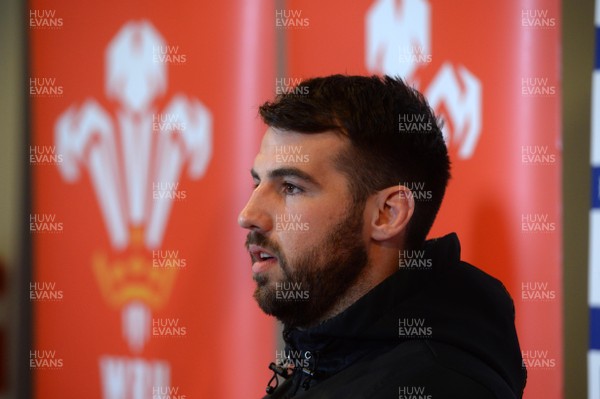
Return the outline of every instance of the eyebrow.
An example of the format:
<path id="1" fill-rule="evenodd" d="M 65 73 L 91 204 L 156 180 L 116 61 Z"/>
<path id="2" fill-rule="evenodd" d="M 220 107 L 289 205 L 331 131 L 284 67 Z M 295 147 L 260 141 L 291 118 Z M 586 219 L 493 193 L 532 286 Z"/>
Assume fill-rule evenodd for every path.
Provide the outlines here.
<path id="1" fill-rule="evenodd" d="M 286 177 L 294 177 L 302 180 L 316 186 L 320 187 L 320 185 L 312 176 L 305 172 L 297 168 L 289 167 L 281 168 L 274 169 L 269 171 L 267 175 L 271 179 Z M 251 169 L 250 173 L 255 180 L 260 180 L 260 178 L 255 170 Z"/>

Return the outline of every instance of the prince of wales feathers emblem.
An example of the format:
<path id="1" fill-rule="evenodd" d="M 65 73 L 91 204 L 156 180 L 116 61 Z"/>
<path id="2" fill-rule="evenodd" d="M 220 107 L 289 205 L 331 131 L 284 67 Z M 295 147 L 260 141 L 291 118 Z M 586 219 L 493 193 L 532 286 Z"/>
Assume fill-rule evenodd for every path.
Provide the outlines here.
<path id="1" fill-rule="evenodd" d="M 151 312 L 160 308 L 168 301 L 177 271 L 176 267 L 153 267 L 150 253 L 160 248 L 174 198 L 173 192 L 182 173 L 186 172 L 191 179 L 197 180 L 204 175 L 212 153 L 212 119 L 210 111 L 196 99 L 180 94 L 174 96 L 160 114 L 167 117 L 161 120 L 175 123 L 156 123 L 155 99 L 167 91 L 167 63 L 155 54 L 157 49 L 165 48 L 165 41 L 148 21 L 133 21 L 126 24 L 108 45 L 105 56 L 106 64 L 105 95 L 118 102 L 120 107 L 113 116 L 90 97 L 80 106 L 72 105 L 58 119 L 55 126 L 55 141 L 58 153 L 63 154 L 63 162 L 59 164 L 60 175 L 69 183 L 77 182 L 85 168 L 90 177 L 115 256 L 110 257 L 106 250 L 96 251 L 91 261 L 102 295 L 107 303 L 122 312 L 122 333 L 131 351 L 139 354 L 149 338 L 151 330 Z M 157 188 L 164 192 L 155 195 Z"/>

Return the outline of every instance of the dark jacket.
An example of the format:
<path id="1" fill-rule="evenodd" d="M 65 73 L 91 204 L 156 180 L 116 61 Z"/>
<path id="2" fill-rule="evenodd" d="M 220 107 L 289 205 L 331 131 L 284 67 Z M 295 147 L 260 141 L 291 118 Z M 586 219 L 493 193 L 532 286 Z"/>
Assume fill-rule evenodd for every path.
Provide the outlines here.
<path id="1" fill-rule="evenodd" d="M 280 383 L 273 393 L 264 397 L 271 399 L 285 398 L 346 399 L 354 398 L 419 399 L 497 399 L 522 398 L 526 377 L 514 324 L 514 305 L 502 283 L 480 270 L 460 260 L 460 244 L 455 233 L 442 238 L 428 241 L 420 261 L 412 264 L 405 262 L 396 273 L 377 286 L 339 315 L 315 327 L 306 330 L 284 329 L 286 352 L 296 358 L 293 375 L 285 380 L 279 376 Z"/>

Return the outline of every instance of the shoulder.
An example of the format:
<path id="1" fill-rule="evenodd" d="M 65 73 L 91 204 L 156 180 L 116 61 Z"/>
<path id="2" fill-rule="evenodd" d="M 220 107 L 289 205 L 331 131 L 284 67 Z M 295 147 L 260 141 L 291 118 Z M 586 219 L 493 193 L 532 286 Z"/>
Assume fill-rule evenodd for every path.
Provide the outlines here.
<path id="1" fill-rule="evenodd" d="M 411 399 L 511 399 L 516 398 L 504 381 L 492 370 L 482 362 L 466 353 L 451 346 L 426 340 L 413 340 L 404 342 L 392 350 L 381 354 L 368 356 L 341 372 L 320 383 L 304 395 L 296 396 L 299 398 L 343 398 L 380 399 L 388 398 Z"/>

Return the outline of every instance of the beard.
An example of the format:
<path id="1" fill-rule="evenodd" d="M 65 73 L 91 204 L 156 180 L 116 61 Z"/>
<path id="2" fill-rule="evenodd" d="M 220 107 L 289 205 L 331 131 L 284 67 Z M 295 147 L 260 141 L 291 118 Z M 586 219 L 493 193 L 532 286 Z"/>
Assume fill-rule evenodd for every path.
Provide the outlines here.
<path id="1" fill-rule="evenodd" d="M 267 314 L 274 316 L 287 327 L 308 327 L 317 324 L 336 304 L 356 281 L 368 264 L 368 255 L 362 236 L 364 206 L 353 204 L 347 216 L 323 235 L 321 243 L 306 250 L 306 252 L 288 260 L 284 255 L 279 246 L 260 233 L 253 231 L 247 235 L 246 245 L 255 244 L 269 250 L 276 256 L 283 275 L 282 281 L 273 281 L 263 274 L 253 275 L 257 285 L 254 296 L 260 308 Z"/>

